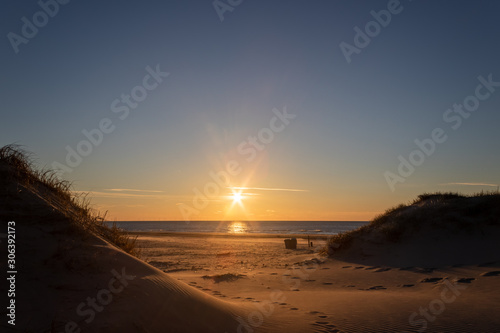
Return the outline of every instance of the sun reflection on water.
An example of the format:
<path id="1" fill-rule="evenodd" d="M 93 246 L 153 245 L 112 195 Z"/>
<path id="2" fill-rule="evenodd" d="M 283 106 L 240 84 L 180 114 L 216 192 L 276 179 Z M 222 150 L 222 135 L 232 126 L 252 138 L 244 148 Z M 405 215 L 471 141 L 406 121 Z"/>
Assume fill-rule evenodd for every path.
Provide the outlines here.
<path id="1" fill-rule="evenodd" d="M 248 228 L 246 223 L 245 222 L 237 221 L 233 221 L 235 222 L 230 222 L 232 223 L 228 225 L 228 233 L 233 233 L 237 234 L 246 233 L 248 232 Z"/>

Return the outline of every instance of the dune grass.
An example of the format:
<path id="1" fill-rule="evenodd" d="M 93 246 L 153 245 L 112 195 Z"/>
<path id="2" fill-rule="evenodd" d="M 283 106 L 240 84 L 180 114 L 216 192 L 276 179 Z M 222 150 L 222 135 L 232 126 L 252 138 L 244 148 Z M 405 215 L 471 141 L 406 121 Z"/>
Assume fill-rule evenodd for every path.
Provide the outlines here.
<path id="1" fill-rule="evenodd" d="M 322 252 L 332 254 L 349 248 L 355 239 L 379 242 L 390 242 L 394 243 L 401 242 L 404 238 L 409 237 L 424 228 L 431 229 L 444 229 L 452 235 L 462 232 L 470 233 L 482 232 L 485 225 L 495 225 L 500 226 L 500 192 L 483 192 L 470 195 L 448 192 L 425 193 L 420 195 L 409 204 L 401 204 L 391 208 L 376 217 L 367 225 L 351 231 L 332 236 L 329 240 L 327 245 Z"/>
<path id="2" fill-rule="evenodd" d="M 39 170 L 33 166 L 32 155 L 16 145 L 6 145 L 0 149 L 0 161 L 1 185 L 5 188 L 15 183 L 17 189 L 21 185 L 29 191 L 36 193 L 45 200 L 49 209 L 55 210 L 58 215 L 64 217 L 71 228 L 74 237 L 84 237 L 85 233 L 93 233 L 102 237 L 126 252 L 135 256 L 139 255 L 136 239 L 127 235 L 114 224 L 110 227 L 104 223 L 106 215 L 91 208 L 91 202 L 86 194 L 73 194 L 71 183 L 58 177 L 54 170 Z"/>

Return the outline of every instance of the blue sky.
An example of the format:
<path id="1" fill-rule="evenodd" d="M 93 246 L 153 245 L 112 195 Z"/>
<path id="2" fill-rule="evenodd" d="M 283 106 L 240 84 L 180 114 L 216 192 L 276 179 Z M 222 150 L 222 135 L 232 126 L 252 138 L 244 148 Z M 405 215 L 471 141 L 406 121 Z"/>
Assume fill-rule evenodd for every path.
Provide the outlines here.
<path id="1" fill-rule="evenodd" d="M 223 187 L 192 219 L 278 219 L 367 220 L 389 207 L 429 191 L 459 191 L 467 193 L 495 189 L 500 182 L 498 168 L 500 90 L 492 92 L 456 131 L 442 119 L 445 111 L 475 93 L 479 75 L 500 83 L 498 36 L 500 4 L 495 1 L 400 1 L 398 14 L 391 14 L 391 21 L 348 63 L 339 46 L 342 42 L 354 45 L 355 26 L 364 31 L 367 23 L 375 20 L 370 11 L 380 12 L 396 1 L 245 1 L 224 13 L 221 21 L 211 1 L 71 1 L 60 8 L 27 44 L 20 44 L 16 54 L 7 34 L 12 33 L 22 36 L 23 16 L 31 22 L 41 8 L 36 1 L 4 3 L 1 16 L 3 40 L 1 56 L 2 126 L 0 144 L 18 143 L 36 154 L 38 165 L 50 167 L 54 161 L 65 163 L 67 145 L 74 149 L 85 138 L 81 131 L 97 128 L 101 120 L 108 117 L 115 127 L 72 171 L 60 175 L 73 182 L 77 191 L 92 191 L 96 207 L 107 211 L 115 219 L 183 219 L 178 207 L 183 204 L 193 206 L 194 190 L 210 182 L 209 173 L 219 171 L 229 155 L 233 156 L 239 144 L 269 125 L 275 108 L 297 116 L 259 154 L 259 159 L 231 181 L 231 186 L 277 189 L 299 189 L 305 191 L 247 190 L 244 205 L 231 212 L 222 195 L 231 190 Z M 391 189 L 383 173 L 397 173 L 400 155 L 406 158 L 417 148 L 413 140 L 429 138 L 433 129 L 440 127 L 448 137 L 413 173 Z M 169 73 L 123 121 L 111 108 L 112 102 L 142 83 L 148 67 Z"/>

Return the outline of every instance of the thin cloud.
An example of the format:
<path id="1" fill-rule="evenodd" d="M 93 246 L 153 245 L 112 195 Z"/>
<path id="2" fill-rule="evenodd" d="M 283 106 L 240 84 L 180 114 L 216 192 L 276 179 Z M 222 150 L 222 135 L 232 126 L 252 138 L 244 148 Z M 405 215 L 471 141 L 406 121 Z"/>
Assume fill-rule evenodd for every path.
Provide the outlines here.
<path id="1" fill-rule="evenodd" d="M 120 193 L 113 193 L 97 191 L 72 191 L 72 192 L 80 194 L 87 194 L 87 193 L 93 197 L 97 197 L 116 198 L 124 198 L 143 197 L 161 197 L 161 195 L 145 194 Z"/>
<path id="2" fill-rule="evenodd" d="M 251 187 L 229 187 L 227 188 L 238 190 L 252 190 L 271 191 L 278 191 L 297 192 L 309 192 L 309 190 L 300 189 L 296 189 L 276 188 L 271 188 Z"/>
<path id="3" fill-rule="evenodd" d="M 162 193 L 165 191 L 151 190 L 133 189 L 102 189 L 105 191 L 110 191 L 127 192 L 143 192 L 158 193 Z"/>
<path id="4" fill-rule="evenodd" d="M 445 183 L 439 185 L 448 186 L 454 185 L 471 186 L 485 186 L 496 187 L 500 186 L 498 184 L 480 183 Z"/>
<path id="5" fill-rule="evenodd" d="M 174 201 L 182 200 L 186 200 L 192 197 L 181 195 L 173 195 L 165 194 L 157 193 L 159 194 L 154 193 L 150 194 L 144 193 L 126 193 L 98 191 L 87 191 L 75 190 L 71 191 L 77 195 L 89 195 L 89 197 L 112 198 L 118 199 L 135 198 L 146 198 L 166 200 L 176 200 Z"/>

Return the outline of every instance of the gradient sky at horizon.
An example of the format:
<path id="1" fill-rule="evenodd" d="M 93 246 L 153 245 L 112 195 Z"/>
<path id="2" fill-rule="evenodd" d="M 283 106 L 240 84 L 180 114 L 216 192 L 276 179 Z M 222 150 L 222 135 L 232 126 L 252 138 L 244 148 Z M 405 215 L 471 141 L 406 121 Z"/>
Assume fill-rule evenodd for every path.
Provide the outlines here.
<path id="1" fill-rule="evenodd" d="M 391 1 L 245 1 L 224 14 L 222 23 L 211 1 L 72 1 L 59 7 L 59 12 L 15 53 L 7 36 L 11 32 L 21 35 L 22 17 L 30 19 L 41 9 L 36 0 L 1 4 L 2 115 L 0 145 L 15 143 L 34 153 L 39 167 L 50 167 L 54 161 L 65 163 L 67 145 L 75 149 L 84 136 L 81 131 L 98 128 L 100 120 L 108 117 L 115 127 L 73 171 L 62 176 L 73 182 L 75 191 L 89 192 L 96 208 L 108 211 L 108 218 L 119 220 L 183 220 L 179 207 L 192 207 L 196 189 L 202 191 L 212 181 L 209 172 L 221 172 L 228 160 L 237 160 L 242 172 L 230 178 L 231 187 L 244 187 L 241 206 L 230 198 L 231 188 L 221 187 L 191 219 L 196 220 L 248 219 L 253 220 L 368 220 L 392 206 L 410 200 L 423 192 L 446 191 L 472 192 L 496 190 L 500 180 L 498 171 L 500 138 L 500 86 L 455 130 L 442 118 L 446 111 L 475 93 L 479 75 L 500 83 L 499 3 L 495 1 L 400 1 L 400 12 L 348 63 L 339 46 L 342 41 L 354 45 L 355 27 L 363 28 L 374 19 L 370 12 L 385 10 Z M 392 192 L 383 174 L 387 171 L 397 174 L 400 155 L 407 159 L 417 147 L 413 140 L 425 140 L 438 127 L 443 129 L 448 138 Z M 111 108 L 112 102 L 142 83 L 148 67 L 156 68 L 169 73 L 123 121 Z M 240 144 L 269 126 L 276 112 L 285 110 L 296 117 L 249 162 L 237 151 Z"/>

